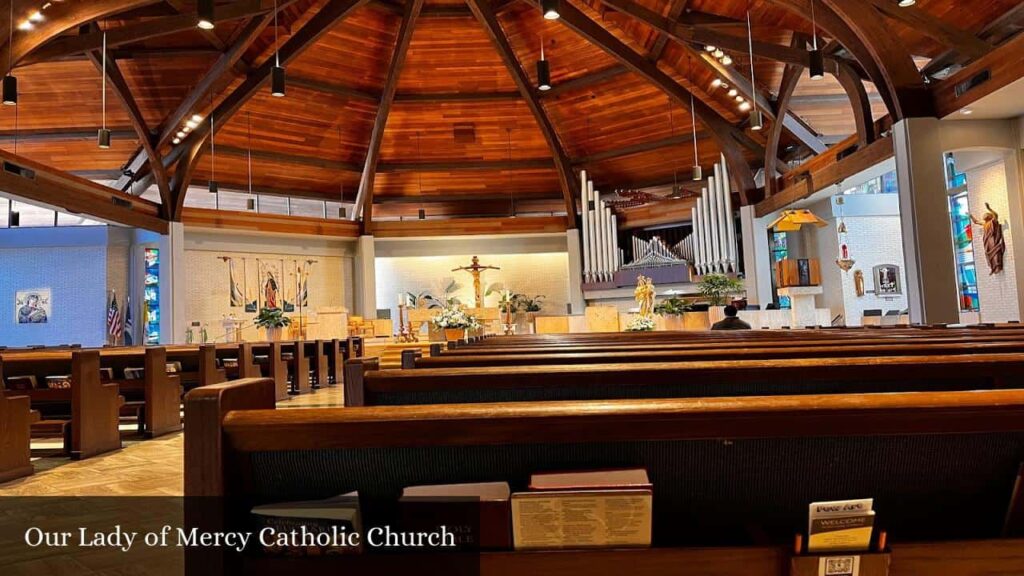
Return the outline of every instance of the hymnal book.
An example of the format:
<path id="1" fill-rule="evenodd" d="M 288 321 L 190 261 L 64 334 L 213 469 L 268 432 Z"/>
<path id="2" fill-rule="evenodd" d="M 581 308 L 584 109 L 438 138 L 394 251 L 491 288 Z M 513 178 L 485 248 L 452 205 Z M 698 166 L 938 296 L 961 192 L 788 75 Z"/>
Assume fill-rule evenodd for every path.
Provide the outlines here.
<path id="1" fill-rule="evenodd" d="M 361 551 L 361 546 L 345 546 L 350 540 L 344 536 L 361 532 L 359 496 L 357 491 L 322 500 L 275 503 L 254 507 L 251 512 L 258 531 L 270 527 L 276 533 L 288 533 L 295 531 L 311 535 L 306 540 L 308 544 L 296 543 L 267 545 L 262 548 L 266 553 L 293 556 L 308 556 L 356 553 Z"/>
<path id="2" fill-rule="evenodd" d="M 653 503 L 652 487 L 644 469 L 537 474 L 531 476 L 530 491 L 513 494 L 511 499 L 514 548 L 518 550 L 618 547 L 650 547 Z"/>
<path id="3" fill-rule="evenodd" d="M 511 548 L 510 489 L 506 482 L 412 486 L 404 488 L 400 501 L 402 530 L 434 532 L 443 526 L 455 534 L 457 548 L 461 550 L 506 550 Z"/>
<path id="4" fill-rule="evenodd" d="M 811 503 L 809 513 L 808 552 L 814 552 L 869 550 L 875 517 L 872 499 L 862 499 Z"/>

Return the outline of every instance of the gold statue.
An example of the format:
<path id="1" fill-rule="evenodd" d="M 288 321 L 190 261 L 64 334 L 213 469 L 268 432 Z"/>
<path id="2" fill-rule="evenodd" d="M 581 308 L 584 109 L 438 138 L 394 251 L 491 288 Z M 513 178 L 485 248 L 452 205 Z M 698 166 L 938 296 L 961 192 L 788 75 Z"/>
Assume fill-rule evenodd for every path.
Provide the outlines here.
<path id="1" fill-rule="evenodd" d="M 452 271 L 464 271 L 468 272 L 472 275 L 475 299 L 475 308 L 483 308 L 484 304 L 481 281 L 481 273 L 485 270 L 500 270 L 500 267 L 480 265 L 478 257 L 473 255 L 471 265 L 453 269 Z"/>
<path id="2" fill-rule="evenodd" d="M 865 289 L 864 276 L 863 271 L 859 269 L 854 271 L 854 277 L 855 292 L 857 297 L 861 297 L 865 295 Z"/>
<path id="3" fill-rule="evenodd" d="M 973 223 L 983 228 L 983 240 L 986 258 L 990 269 L 990 275 L 1000 273 L 1004 268 L 1004 255 L 1006 247 L 1002 227 L 999 221 L 999 215 L 985 202 L 986 212 L 982 220 L 978 220 L 972 213 L 969 217 Z"/>
<path id="4" fill-rule="evenodd" d="M 634 295 L 639 307 L 639 314 L 641 317 L 650 318 L 653 314 L 656 294 L 652 279 L 639 274 L 637 278 L 637 285 L 634 292 Z"/>

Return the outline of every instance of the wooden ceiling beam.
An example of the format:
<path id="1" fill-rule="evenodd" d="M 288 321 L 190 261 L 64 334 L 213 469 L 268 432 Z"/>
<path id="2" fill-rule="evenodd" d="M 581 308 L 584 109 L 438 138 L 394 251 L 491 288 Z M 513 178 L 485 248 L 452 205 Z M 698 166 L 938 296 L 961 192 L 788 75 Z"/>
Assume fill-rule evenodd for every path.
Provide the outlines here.
<path id="1" fill-rule="evenodd" d="M 765 192 L 766 198 L 772 195 L 778 190 L 778 181 L 776 176 L 778 161 L 778 150 L 783 128 L 781 123 L 773 122 L 768 130 L 764 166 Z M 785 115 L 788 111 L 790 100 L 803 72 L 803 67 L 791 64 L 787 64 L 784 69 L 776 102 L 776 115 Z M 806 46 L 806 37 L 801 34 L 794 34 L 790 44 L 795 47 Z"/>
<path id="2" fill-rule="evenodd" d="M 621 65 L 614 65 L 564 82 L 553 85 L 551 89 L 538 95 L 544 98 L 556 98 L 561 95 L 569 93 L 601 83 L 618 77 L 629 72 L 629 69 Z"/>
<path id="3" fill-rule="evenodd" d="M 461 159 L 425 162 L 379 162 L 377 172 L 382 173 L 449 172 L 472 171 L 507 171 L 549 169 L 556 167 L 552 158 L 540 158 L 538 159 L 502 160 L 492 161 L 469 161 Z"/>
<path id="4" fill-rule="evenodd" d="M 928 88 L 924 80 L 905 45 L 885 27 L 877 12 L 870 4 L 843 0 L 822 0 L 823 6 L 829 9 L 818 10 L 820 14 L 833 14 L 854 33 L 880 70 L 882 77 L 896 109 L 889 112 L 895 120 L 913 117 L 925 117 L 934 115 L 934 109 Z M 837 36 L 846 48 L 850 50 L 850 44 Z M 855 54 L 861 63 L 866 63 L 859 54 Z M 827 30 L 828 22 L 823 22 L 822 27 Z"/>
<path id="5" fill-rule="evenodd" d="M 933 86 L 931 92 L 934 100 L 937 117 L 945 117 L 1024 77 L 1024 58 L 1020 57 L 1024 49 L 1024 32 L 1001 45 L 987 56 L 970 63 L 961 70 Z M 988 80 L 964 92 L 958 90 L 956 86 L 986 71 L 989 75 Z"/>
<path id="6" fill-rule="evenodd" d="M 290 164 L 294 164 L 319 168 L 358 173 L 362 172 L 363 164 L 333 160 L 320 156 L 308 156 L 282 153 L 264 150 L 252 149 L 251 154 L 254 159 L 265 160 Z M 216 150 L 217 154 L 243 158 L 247 157 L 249 150 L 237 147 L 218 144 Z"/>
<path id="7" fill-rule="evenodd" d="M 14 31 L 13 44 L 5 43 L 0 48 L 0 65 L 5 74 L 8 70 L 8 61 L 12 62 L 15 67 L 24 59 L 32 55 L 43 46 L 68 31 L 76 31 L 81 25 L 126 11 L 158 3 L 161 0 L 91 0 L 87 2 L 61 3 L 55 4 L 47 12 L 47 18 L 30 31 Z M 0 30 L 2 37 L 6 39 L 14 22 L 8 22 Z"/>
<path id="8" fill-rule="evenodd" d="M 751 143 L 749 137 L 727 121 L 700 99 L 694 98 L 688 90 L 593 20 L 570 4 L 564 2 L 560 9 L 561 16 L 557 21 L 573 30 L 610 55 L 632 71 L 639 74 L 675 100 L 687 110 L 693 107 L 695 115 L 709 130 L 725 157 L 732 176 L 745 204 L 753 204 L 759 199 L 752 172 L 740 149 L 741 144 L 752 148 L 760 154 L 764 153 L 763 148 Z M 534 4 L 533 0 L 523 0 Z"/>
<path id="9" fill-rule="evenodd" d="M 280 48 L 280 60 L 284 65 L 293 60 L 328 32 L 331 28 L 370 0 L 330 0 L 297 32 L 290 37 Z M 204 153 L 210 134 L 209 123 L 204 122 L 167 156 L 166 161 L 180 163 L 172 180 L 175 196 L 174 218 L 179 219 L 184 200 L 184 194 L 194 173 L 196 162 Z M 224 126 L 234 114 L 238 112 L 264 85 L 270 75 L 276 60 L 272 57 L 267 59 L 257 68 L 253 69 L 241 83 L 221 101 L 212 113 L 216 120 L 218 128 Z"/>
<path id="10" fill-rule="evenodd" d="M 411 220 L 399 221 L 394 220 L 377 222 L 375 237 L 383 238 L 402 237 L 438 237 L 472 235 L 519 234 L 564 234 L 564 216 L 532 216 L 531 217 L 509 218 L 504 217 L 492 218 L 470 218 Z"/>
<path id="11" fill-rule="evenodd" d="M 288 77 L 288 85 L 293 86 L 317 92 L 350 98 L 358 99 L 375 102 L 379 102 L 381 95 L 338 84 L 325 82 L 308 78 L 298 76 Z"/>
<path id="12" fill-rule="evenodd" d="M 856 132 L 860 146 L 865 147 L 875 140 L 875 135 L 872 103 L 860 78 L 848 64 L 840 63 L 836 78 L 844 90 L 851 106 L 854 117 Z"/>
<path id="13" fill-rule="evenodd" d="M 932 38 L 956 51 L 972 58 L 980 58 L 992 50 L 993 46 L 970 33 L 933 16 L 916 5 L 901 7 L 889 0 L 867 0 L 878 12 L 887 18 L 901 23 L 920 33 Z"/>
<path id="14" fill-rule="evenodd" d="M 425 0 L 407 0 L 404 7 L 402 22 L 397 36 L 394 50 L 389 66 L 369 143 L 366 157 L 361 175 L 359 187 L 351 219 L 355 220 L 362 217 L 363 227 L 367 234 L 372 234 L 373 226 L 374 185 L 380 156 L 380 149 L 390 111 L 396 92 L 398 83 L 418 17 L 422 9 Z"/>
<path id="15" fill-rule="evenodd" d="M 1013 34 L 1012 29 L 1021 25 L 1024 20 L 1024 1 L 998 17 L 992 20 L 983 27 L 977 36 L 988 42 L 999 42 L 1006 33 Z M 945 68 L 953 64 L 966 62 L 967 58 L 953 50 L 946 51 L 932 59 L 921 71 L 924 76 L 931 77 Z"/>
<path id="16" fill-rule="evenodd" d="M 584 166 L 602 161 L 661 149 L 668 147 L 689 144 L 693 141 L 692 133 L 687 133 L 652 141 L 644 142 L 593 154 L 572 160 L 573 166 Z M 706 131 L 701 130 L 697 134 L 697 140 L 703 140 L 710 137 Z"/>
<path id="17" fill-rule="evenodd" d="M 5 150 L 0 150 L 0 161 L 5 166 L 0 172 L 0 188 L 7 194 L 30 201 L 44 204 L 72 214 L 83 214 L 97 219 L 166 234 L 168 230 L 168 222 L 161 218 L 159 205 L 57 169 L 38 163 Z"/>
<path id="18" fill-rule="evenodd" d="M 196 17 L 194 13 L 189 13 L 119 26 L 106 31 L 108 48 L 191 30 L 196 29 Z M 102 48 L 103 32 L 95 32 L 90 34 L 74 36 L 63 36 L 55 39 L 17 62 L 16 65 L 28 65 L 62 58 L 70 55 L 84 53 Z M 218 22 L 227 21 L 264 14 L 273 9 L 273 0 L 240 0 L 217 9 L 215 17 Z"/>
<path id="19" fill-rule="evenodd" d="M 659 32 L 653 44 L 649 50 L 647 56 L 649 60 L 656 62 L 660 59 L 667 44 L 669 39 L 668 35 Z M 671 21 L 678 21 L 687 7 L 688 0 L 670 0 L 665 18 Z"/>
<path id="20" fill-rule="evenodd" d="M 899 117 L 897 113 L 899 109 L 895 95 L 892 91 L 887 72 L 883 71 L 882 65 L 844 18 L 840 16 L 827 5 L 820 2 L 815 3 L 816 11 L 816 23 L 820 30 L 819 41 L 825 33 L 854 58 L 866 74 L 868 79 L 873 82 L 886 104 L 887 109 L 892 117 Z M 768 0 L 768 3 L 785 9 L 797 17 L 810 21 L 810 0 Z"/>
<path id="21" fill-rule="evenodd" d="M 172 199 L 167 172 L 160 160 L 159 153 L 154 145 L 153 135 L 146 124 L 145 119 L 117 63 L 108 58 L 105 67 L 106 76 L 113 88 L 115 94 L 126 112 L 142 146 L 150 158 L 155 160 L 152 164 L 154 178 L 161 198 L 162 208 L 165 212 L 162 216 L 169 218 L 168 208 L 172 205 Z M 87 54 L 90 60 L 102 75 L 104 71 L 102 52 L 91 51 Z"/>
<path id="22" fill-rule="evenodd" d="M 466 0 L 469 7 L 488 35 L 513 79 L 519 91 L 530 110 L 550 149 L 561 187 L 566 208 L 566 229 L 576 228 L 576 179 L 569 159 L 548 116 L 536 94 L 537 92 L 517 58 L 488 0 Z"/>

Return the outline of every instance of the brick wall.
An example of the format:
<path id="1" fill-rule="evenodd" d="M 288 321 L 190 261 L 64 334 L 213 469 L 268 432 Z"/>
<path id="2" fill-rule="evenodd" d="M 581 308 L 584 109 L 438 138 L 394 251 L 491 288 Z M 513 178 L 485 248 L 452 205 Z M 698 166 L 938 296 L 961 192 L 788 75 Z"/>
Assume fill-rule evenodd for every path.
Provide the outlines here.
<path id="1" fill-rule="evenodd" d="M 971 213 L 981 220 L 984 214 L 986 201 L 999 214 L 1006 246 L 1004 258 L 1004 271 L 995 275 L 990 274 L 985 252 L 982 227 L 974 226 L 974 247 L 980 304 L 980 322 L 1002 322 L 1021 319 L 1018 302 L 1018 291 L 1013 253 L 1013 240 L 1011 236 L 1011 227 L 1006 223 L 1010 213 L 1007 193 L 1006 166 L 1002 159 L 967 171 L 968 195 Z"/>

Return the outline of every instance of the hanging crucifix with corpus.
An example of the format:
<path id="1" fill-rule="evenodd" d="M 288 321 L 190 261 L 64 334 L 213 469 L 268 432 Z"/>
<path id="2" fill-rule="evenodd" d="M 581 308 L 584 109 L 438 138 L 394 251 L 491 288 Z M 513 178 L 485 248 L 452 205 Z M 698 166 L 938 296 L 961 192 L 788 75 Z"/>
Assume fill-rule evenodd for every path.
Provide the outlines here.
<path id="1" fill-rule="evenodd" d="M 478 257 L 473 255 L 471 265 L 453 269 L 452 271 L 464 271 L 468 272 L 472 275 L 475 299 L 475 308 L 483 308 L 483 297 L 481 281 L 481 273 L 485 270 L 500 270 L 500 267 L 480 265 Z"/>

